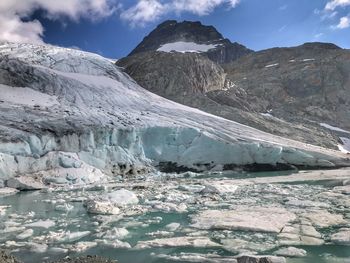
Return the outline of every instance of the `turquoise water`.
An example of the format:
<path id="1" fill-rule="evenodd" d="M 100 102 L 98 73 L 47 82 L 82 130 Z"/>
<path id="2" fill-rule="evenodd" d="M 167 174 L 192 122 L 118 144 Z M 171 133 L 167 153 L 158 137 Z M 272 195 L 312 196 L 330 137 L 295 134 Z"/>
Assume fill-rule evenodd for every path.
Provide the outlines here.
<path id="1" fill-rule="evenodd" d="M 95 233 L 96 221 L 102 222 L 111 218 L 88 214 L 82 202 L 72 202 L 71 197 L 79 194 L 80 189 L 73 192 L 24 192 L 14 195 L 0 198 L 0 205 L 7 205 L 11 206 L 7 211 L 6 215 L 1 217 L 0 231 L 7 222 L 14 221 L 21 225 L 27 224 L 30 220 L 34 221 L 50 219 L 57 224 L 50 229 L 38 228 L 33 228 L 34 234 L 26 240 L 19 240 L 15 237 L 21 232 L 0 233 L 0 244 L 5 244 L 6 241 L 27 242 L 35 242 L 35 237 L 47 235 L 50 231 L 67 230 L 72 232 L 79 231 L 92 231 L 91 235 L 84 237 L 78 241 L 92 241 L 96 239 Z M 174 262 L 169 260 L 156 258 L 158 254 L 176 255 L 182 253 L 216 254 L 222 256 L 233 256 L 237 254 L 229 252 L 222 248 L 156 248 L 140 250 L 130 249 L 117 249 L 104 246 L 95 247 L 78 254 L 73 252 L 54 254 L 49 249 L 42 253 L 33 252 L 28 244 L 16 248 L 14 254 L 27 263 L 36 263 L 58 259 L 68 255 L 73 256 L 85 254 L 95 254 L 116 259 L 121 263 L 166 262 Z M 163 212 L 146 212 L 140 215 L 127 216 L 113 222 L 108 223 L 107 227 L 126 227 L 130 234 L 123 240 L 134 247 L 138 241 L 156 239 L 146 234 L 160 230 L 164 230 L 167 224 L 177 222 L 181 224 L 182 229 L 190 228 L 191 215 L 196 213 L 201 205 L 190 204 L 187 213 Z M 350 247 L 329 244 L 320 246 L 302 246 L 308 253 L 307 257 L 297 259 L 289 258 L 287 263 L 307 263 L 350 262 Z M 75 208 L 67 212 L 55 210 L 55 205 L 47 201 L 67 198 L 66 202 Z M 225 177 L 236 177 L 241 178 L 259 176 L 272 176 L 285 175 L 289 173 L 272 172 L 274 173 L 248 174 L 242 174 L 232 173 L 232 175 L 225 174 Z M 296 185 L 295 194 L 299 193 L 305 187 L 309 192 L 312 185 Z M 214 242 L 221 242 L 214 237 L 220 235 L 220 230 L 207 233 Z M 72 243 L 53 243 L 48 246 L 69 248 Z M 316 185 L 315 191 L 327 190 L 328 186 Z M 174 236 L 182 236 L 187 235 L 185 231 L 174 232 Z M 251 235 L 251 232 L 236 232 L 237 236 Z M 249 196 L 250 192 L 242 193 L 242 198 Z M 101 193 L 92 191 L 87 194 L 97 194 Z M 130 226 L 130 222 L 136 222 L 135 226 Z M 27 216 L 33 212 L 35 213 L 34 217 Z M 265 251 L 266 254 L 270 254 L 274 251 Z M 293 188 L 290 184 L 286 189 Z M 277 237 L 271 235 L 272 240 Z M 200 182 L 201 178 L 195 178 Z"/>

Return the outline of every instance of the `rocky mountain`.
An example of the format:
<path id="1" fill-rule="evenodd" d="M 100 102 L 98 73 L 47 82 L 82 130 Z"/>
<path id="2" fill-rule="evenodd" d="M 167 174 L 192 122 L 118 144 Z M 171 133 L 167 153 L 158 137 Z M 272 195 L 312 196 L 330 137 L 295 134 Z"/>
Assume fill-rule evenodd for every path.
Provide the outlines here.
<path id="1" fill-rule="evenodd" d="M 180 23 L 174 20 L 168 20 L 161 24 L 147 36 L 143 40 L 130 54 L 129 56 L 144 52 L 159 50 L 177 50 L 183 48 L 187 50 L 191 43 L 197 45 L 194 46 L 192 51 L 196 51 L 196 48 L 204 48 L 206 52 L 204 53 L 208 58 L 217 63 L 227 63 L 235 60 L 240 57 L 253 52 L 253 51 L 237 43 L 231 43 L 230 39 L 226 39 L 212 26 L 205 26 L 198 22 L 185 21 Z"/>
<path id="2" fill-rule="evenodd" d="M 0 51 L 0 184 L 20 189 L 40 189 L 42 184 L 83 184 L 105 181 L 109 176 L 145 174 L 158 170 L 171 172 L 188 171 L 226 170 L 240 167 L 246 169 L 285 169 L 293 167 L 328 167 L 349 166 L 349 161 L 341 153 L 278 137 L 162 98 L 142 88 L 110 61 L 97 55 L 75 50 L 48 46 L 23 44 L 1 43 Z M 202 66 L 210 67 L 207 60 Z"/>
<path id="3" fill-rule="evenodd" d="M 238 101 L 245 102 L 248 109 L 260 112 L 266 112 L 270 111 L 272 115 L 286 119 L 305 119 L 320 122 L 327 122 L 346 129 L 350 129 L 350 62 L 350 51 L 342 49 L 332 44 L 318 43 L 309 43 L 293 48 L 281 48 L 265 50 L 245 57 L 225 66 L 226 77 L 237 87 L 244 90 L 245 94 L 235 94 L 235 89 L 228 90 L 225 95 L 228 105 L 231 97 L 233 105 Z M 212 94 L 216 97 L 224 94 Z"/>
<path id="4" fill-rule="evenodd" d="M 173 49 L 158 48 L 170 43 L 176 43 L 180 41 L 192 41 L 199 45 L 204 34 L 207 40 L 223 37 L 212 27 L 204 26 L 197 22 L 184 22 L 180 23 L 167 21 L 149 34 L 131 54 L 116 62 L 143 87 L 157 94 L 180 103 L 232 120 L 278 135 L 313 144 L 335 149 L 339 148 L 346 152 L 350 150 L 344 150 L 348 144 L 350 109 L 349 103 L 350 85 L 350 68 L 349 61 L 350 51 L 342 49 L 334 44 L 322 43 L 307 43 L 298 47 L 286 48 L 274 48 L 257 52 L 250 51 L 238 56 L 231 51 L 234 57 L 224 62 L 210 58 L 211 49 L 204 49 L 193 44 L 182 46 L 172 45 Z M 187 28 L 197 28 L 189 34 Z M 182 38 L 183 35 L 192 37 Z M 198 37 L 192 35 L 197 33 Z"/>

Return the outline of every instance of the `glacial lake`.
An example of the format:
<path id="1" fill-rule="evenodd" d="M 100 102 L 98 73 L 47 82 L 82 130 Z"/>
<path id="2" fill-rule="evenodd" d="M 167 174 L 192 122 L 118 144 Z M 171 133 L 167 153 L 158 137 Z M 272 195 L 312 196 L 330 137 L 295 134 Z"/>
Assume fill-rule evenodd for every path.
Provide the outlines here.
<path id="1" fill-rule="evenodd" d="M 350 228 L 350 196 L 342 193 L 341 181 L 303 182 L 245 184 L 243 180 L 253 178 L 272 178 L 280 176 L 288 176 L 292 172 L 248 173 L 238 173 L 194 175 L 180 177 L 174 176 L 156 176 L 152 178 L 114 181 L 105 186 L 23 192 L 13 195 L 0 197 L 0 206 L 7 206 L 0 215 L 0 247 L 10 249 L 15 255 L 26 263 L 48 262 L 66 257 L 91 254 L 116 259 L 121 263 L 166 262 L 202 262 L 203 258 L 210 262 L 227 262 L 239 253 L 248 254 L 271 255 L 281 247 L 296 247 L 306 251 L 308 255 L 298 258 L 286 257 L 288 263 L 315 263 L 350 262 L 350 245 L 341 245 L 333 240 L 331 236 L 342 230 Z M 279 233 L 258 231 L 251 229 L 237 229 L 233 227 L 202 229 L 194 227 L 193 223 L 200 210 L 237 210 L 244 214 L 246 207 L 278 207 L 296 215 L 288 225 L 292 230 L 283 235 L 286 227 Z M 122 187 L 136 193 L 140 204 L 122 208 L 121 213 L 116 215 L 100 215 L 88 213 L 83 201 L 121 188 Z M 152 244 L 147 247 L 142 246 L 142 241 L 173 238 L 175 237 L 208 238 L 214 243 L 207 246 L 187 245 Z M 227 185 L 235 185 L 235 180 L 239 180 L 238 187 L 234 192 L 230 187 L 215 191 L 199 191 L 214 181 L 213 185 L 221 182 Z M 311 232 L 295 232 L 301 226 L 308 226 Z M 322 217 L 325 213 L 338 218 L 329 217 L 324 223 Z M 310 233 L 313 233 L 311 238 L 300 241 Z M 307 215 L 320 213 L 320 217 L 310 217 Z"/>

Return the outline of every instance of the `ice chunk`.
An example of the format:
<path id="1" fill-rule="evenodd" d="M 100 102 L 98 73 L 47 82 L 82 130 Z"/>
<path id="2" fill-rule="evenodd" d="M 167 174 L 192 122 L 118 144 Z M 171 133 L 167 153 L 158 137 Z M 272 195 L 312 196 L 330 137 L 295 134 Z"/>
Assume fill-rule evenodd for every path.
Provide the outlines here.
<path id="1" fill-rule="evenodd" d="M 92 214 L 112 215 L 115 215 L 120 213 L 120 209 L 115 204 L 110 201 L 103 201 L 93 200 L 89 200 L 85 202 L 85 206 L 86 206 L 88 212 Z"/>
<path id="2" fill-rule="evenodd" d="M 52 227 L 56 225 L 57 224 L 53 221 L 49 219 L 44 221 L 42 220 L 35 222 L 24 225 L 26 227 L 30 227 L 43 228 L 47 229 Z"/>
<path id="3" fill-rule="evenodd" d="M 127 205 L 136 204 L 139 202 L 138 198 L 135 193 L 125 189 L 121 189 L 107 194 L 107 198 L 112 202 L 115 204 L 122 206 Z"/>
<path id="4" fill-rule="evenodd" d="M 0 196 L 5 196 L 15 194 L 19 192 L 18 190 L 14 188 L 4 187 L 5 188 L 0 188 Z"/>
<path id="5" fill-rule="evenodd" d="M 173 222 L 175 223 L 171 223 L 165 226 L 166 229 L 172 232 L 173 232 L 179 229 L 181 225 L 179 223 Z"/>
<path id="6" fill-rule="evenodd" d="M 338 225 L 345 224 L 346 222 L 341 214 L 337 214 L 331 213 L 326 210 L 315 210 L 304 213 L 303 212 L 302 216 L 308 219 L 316 226 L 320 228 L 324 228 Z"/>
<path id="7" fill-rule="evenodd" d="M 73 245 L 70 249 L 72 251 L 78 253 L 80 253 L 97 246 L 99 244 L 96 242 L 86 241 L 82 241 L 74 244 Z"/>
<path id="8" fill-rule="evenodd" d="M 336 244 L 343 245 L 349 245 L 350 247 L 350 230 L 349 228 L 347 228 L 342 229 L 338 232 L 332 235 L 331 237 L 331 241 Z"/>
<path id="9" fill-rule="evenodd" d="M 20 234 L 15 237 L 18 239 L 26 239 L 31 236 L 32 236 L 34 232 L 32 229 L 28 229 L 24 231 Z"/>
<path id="10" fill-rule="evenodd" d="M 285 248 L 281 248 L 274 252 L 274 254 L 278 256 L 293 257 L 305 257 L 307 254 L 307 252 L 303 249 L 292 247 L 287 247 Z"/>
<path id="11" fill-rule="evenodd" d="M 270 232 L 279 233 L 287 223 L 296 219 L 295 214 L 290 212 L 283 208 L 277 207 L 239 207 L 234 210 L 207 210 L 199 212 L 193 219 L 193 227 L 201 229 L 221 229 L 242 230 L 249 231 Z"/>
<path id="12" fill-rule="evenodd" d="M 156 247 L 196 247 L 200 248 L 215 247 L 221 247 L 221 245 L 210 240 L 209 238 L 205 237 L 173 237 L 171 238 L 167 238 L 150 240 L 146 241 L 139 241 L 135 247 L 135 249 L 144 249 Z"/>
<path id="13" fill-rule="evenodd" d="M 46 188 L 44 184 L 39 180 L 32 177 L 26 176 L 18 176 L 20 177 L 16 177 L 8 179 L 6 183 L 8 187 L 13 188 L 20 190 L 38 190 Z"/>

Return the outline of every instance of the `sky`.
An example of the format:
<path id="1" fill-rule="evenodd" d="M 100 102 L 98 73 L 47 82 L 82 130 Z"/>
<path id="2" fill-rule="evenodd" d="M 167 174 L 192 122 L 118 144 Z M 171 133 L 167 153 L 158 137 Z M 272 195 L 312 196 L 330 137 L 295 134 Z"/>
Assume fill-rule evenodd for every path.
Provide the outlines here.
<path id="1" fill-rule="evenodd" d="M 233 42 L 238 42 L 254 50 L 260 50 L 274 47 L 293 46 L 308 42 L 332 42 L 344 48 L 350 48 L 350 0 L 0 0 L 0 41 L 6 41 L 28 43 L 45 43 L 89 51 L 111 58 L 118 58 L 126 56 L 142 39 L 160 23 L 167 19 L 199 21 L 206 25 L 214 25 L 218 31 Z"/>

